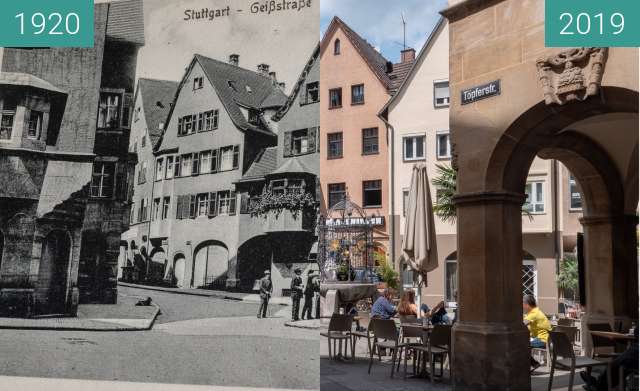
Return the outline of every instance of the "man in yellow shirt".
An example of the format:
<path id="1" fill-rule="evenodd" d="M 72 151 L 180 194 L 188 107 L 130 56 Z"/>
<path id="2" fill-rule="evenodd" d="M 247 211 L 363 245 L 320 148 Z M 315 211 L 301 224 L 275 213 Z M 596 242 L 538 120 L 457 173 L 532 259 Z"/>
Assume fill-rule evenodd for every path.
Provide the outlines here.
<path id="1" fill-rule="evenodd" d="M 551 331 L 551 324 L 546 316 L 537 306 L 535 298 L 531 295 L 526 295 L 523 297 L 524 323 L 528 327 L 530 334 L 530 346 L 533 348 L 544 348 L 546 347 L 549 335 L 549 331 Z M 537 362 L 532 356 L 531 361 L 532 371 L 539 367 L 541 363 Z"/>

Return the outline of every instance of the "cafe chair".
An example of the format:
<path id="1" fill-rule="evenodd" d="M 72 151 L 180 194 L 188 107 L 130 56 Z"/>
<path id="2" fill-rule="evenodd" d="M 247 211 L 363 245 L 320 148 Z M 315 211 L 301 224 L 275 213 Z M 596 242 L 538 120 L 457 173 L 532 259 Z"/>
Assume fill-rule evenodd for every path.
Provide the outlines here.
<path id="1" fill-rule="evenodd" d="M 549 342 L 551 353 L 551 359 L 548 388 L 548 391 L 552 391 L 554 372 L 556 368 L 563 370 L 570 371 L 568 390 L 572 391 L 574 379 L 576 369 L 586 369 L 589 376 L 593 367 L 600 366 L 608 366 L 609 363 L 596 360 L 586 356 L 576 356 L 574 351 L 572 342 L 564 332 L 558 331 L 551 331 L 549 334 Z"/>
<path id="2" fill-rule="evenodd" d="M 391 375 L 392 379 L 396 368 L 396 360 L 398 360 L 397 364 L 399 368 L 399 359 L 406 344 L 400 342 L 400 337 L 394 320 L 372 319 L 370 324 L 373 323 L 373 344 L 370 353 L 370 359 L 368 373 L 370 374 L 374 359 L 374 350 L 377 349 L 379 361 L 381 361 L 380 349 L 389 349 L 392 353 L 392 360 Z"/>
<path id="3" fill-rule="evenodd" d="M 413 375 L 416 375 L 416 368 L 421 368 L 421 363 L 425 360 L 428 353 L 428 347 L 426 343 L 427 339 L 427 332 L 421 328 L 411 327 L 403 327 L 402 330 L 403 340 L 402 340 L 405 345 L 404 354 L 404 377 L 406 380 L 407 372 L 407 364 L 409 351 L 413 353 L 412 361 L 413 365 Z M 411 342 L 413 340 L 416 342 Z"/>
<path id="4" fill-rule="evenodd" d="M 431 369 L 431 381 L 433 384 L 435 375 L 436 361 L 440 362 L 440 378 L 444 378 L 444 365 L 445 359 L 450 359 L 451 333 L 452 325 L 435 325 L 429 337 L 428 352 Z"/>
<path id="5" fill-rule="evenodd" d="M 344 349 L 345 358 L 347 355 L 347 350 L 348 346 L 351 346 L 352 359 L 355 357 L 354 348 L 353 344 L 349 343 L 351 341 L 352 315 L 336 314 L 334 313 L 330 320 L 327 332 L 320 332 L 321 336 L 327 337 L 328 341 L 328 345 L 329 359 L 332 359 L 336 357 L 336 353 L 341 356 L 342 352 L 342 347 L 343 341 L 345 346 Z M 336 341 L 339 341 L 339 350 L 336 352 Z M 334 354 L 332 354 L 332 340 L 333 342 L 333 346 Z"/>

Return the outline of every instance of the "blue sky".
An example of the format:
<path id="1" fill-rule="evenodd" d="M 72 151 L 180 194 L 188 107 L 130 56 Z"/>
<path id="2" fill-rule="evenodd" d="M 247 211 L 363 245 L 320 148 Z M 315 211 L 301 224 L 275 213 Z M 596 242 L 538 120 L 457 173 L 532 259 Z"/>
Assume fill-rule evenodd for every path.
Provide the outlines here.
<path id="1" fill-rule="evenodd" d="M 324 33 L 334 15 L 338 16 L 360 35 L 369 41 L 374 47 L 378 48 L 387 59 L 398 63 L 403 40 L 402 17 L 403 12 L 407 23 L 407 45 L 419 51 L 440 16 L 438 12 L 447 7 L 447 0 L 320 0 L 321 34 Z"/>

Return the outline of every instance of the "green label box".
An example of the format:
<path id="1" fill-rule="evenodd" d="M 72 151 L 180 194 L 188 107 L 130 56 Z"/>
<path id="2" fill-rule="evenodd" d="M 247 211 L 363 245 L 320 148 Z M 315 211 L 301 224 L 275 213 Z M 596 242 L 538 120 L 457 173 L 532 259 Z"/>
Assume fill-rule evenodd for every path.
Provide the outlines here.
<path id="1" fill-rule="evenodd" d="M 550 47 L 636 47 L 640 46 L 640 0 L 545 0 L 545 46 Z"/>
<path id="2" fill-rule="evenodd" d="M 94 0 L 0 0 L 0 47 L 94 47 Z"/>

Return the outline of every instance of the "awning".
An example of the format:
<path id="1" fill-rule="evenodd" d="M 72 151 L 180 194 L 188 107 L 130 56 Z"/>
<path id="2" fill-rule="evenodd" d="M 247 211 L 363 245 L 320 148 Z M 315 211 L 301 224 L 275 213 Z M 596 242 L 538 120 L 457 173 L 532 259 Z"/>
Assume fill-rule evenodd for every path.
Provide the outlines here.
<path id="1" fill-rule="evenodd" d="M 55 93 L 63 94 L 67 95 L 68 93 L 61 89 L 48 82 L 33 75 L 25 73 L 9 72 L 0 72 L 0 85 L 25 86 L 44 90 L 49 91 Z"/>

